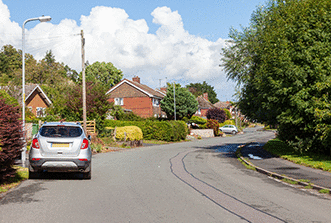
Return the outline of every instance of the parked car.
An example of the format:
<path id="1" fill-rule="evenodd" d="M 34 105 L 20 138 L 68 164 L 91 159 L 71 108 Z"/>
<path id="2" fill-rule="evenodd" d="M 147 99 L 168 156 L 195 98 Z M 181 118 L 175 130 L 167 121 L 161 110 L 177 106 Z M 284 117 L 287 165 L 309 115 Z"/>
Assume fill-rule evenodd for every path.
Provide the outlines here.
<path id="1" fill-rule="evenodd" d="M 235 134 L 238 133 L 238 130 L 236 126 L 232 125 L 226 125 L 224 126 L 219 128 L 222 132 L 227 133 Z"/>
<path id="2" fill-rule="evenodd" d="M 90 136 L 86 136 L 80 123 L 60 122 L 53 122 L 49 123 L 44 123 L 38 132 L 33 138 L 30 149 L 29 156 L 29 178 L 33 179 L 38 177 L 40 172 L 79 172 L 83 173 L 83 178 L 87 179 L 91 179 L 91 165 L 92 153 L 90 145 Z"/>

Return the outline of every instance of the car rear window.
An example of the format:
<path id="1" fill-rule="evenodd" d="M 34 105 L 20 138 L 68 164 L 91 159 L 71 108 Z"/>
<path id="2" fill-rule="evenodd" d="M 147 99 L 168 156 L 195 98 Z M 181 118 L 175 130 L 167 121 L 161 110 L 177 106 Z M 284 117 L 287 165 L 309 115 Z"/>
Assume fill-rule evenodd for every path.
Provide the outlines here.
<path id="1" fill-rule="evenodd" d="M 77 137 L 81 136 L 83 132 L 81 128 L 80 127 L 70 126 L 43 126 L 40 130 L 40 135 L 46 137 Z"/>

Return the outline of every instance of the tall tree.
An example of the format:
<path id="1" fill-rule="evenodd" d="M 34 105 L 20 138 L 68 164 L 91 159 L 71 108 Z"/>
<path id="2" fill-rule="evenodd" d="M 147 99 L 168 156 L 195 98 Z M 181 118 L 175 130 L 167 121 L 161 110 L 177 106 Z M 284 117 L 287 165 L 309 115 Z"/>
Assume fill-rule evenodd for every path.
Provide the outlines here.
<path id="1" fill-rule="evenodd" d="M 208 93 L 208 98 L 210 102 L 214 104 L 219 101 L 216 97 L 217 97 L 217 95 L 215 91 L 213 86 L 207 84 L 205 80 L 203 83 L 191 83 L 185 86 L 196 98 L 204 93 Z"/>
<path id="2" fill-rule="evenodd" d="M 198 103 L 194 96 L 185 88 L 182 88 L 180 84 L 175 84 L 175 90 L 176 118 L 177 120 L 186 117 L 190 118 L 197 110 L 198 108 Z M 174 90 L 173 85 L 168 83 L 167 89 L 167 93 L 166 95 L 161 102 L 161 109 L 166 113 L 168 118 L 170 119 L 174 119 Z"/>
<path id="3" fill-rule="evenodd" d="M 239 107 L 249 118 L 271 124 L 279 124 L 279 136 L 300 150 L 312 150 L 325 153 L 329 150 L 326 145 L 330 146 L 331 130 L 331 114 L 330 110 L 331 104 L 331 53 L 331 16 L 331 2 L 327 0 L 321 0 L 317 2 L 313 0 L 289 0 L 285 1 L 277 0 L 271 0 L 266 7 L 258 8 L 252 17 L 251 25 L 240 32 L 232 30 L 230 34 L 232 40 L 230 46 L 223 50 L 223 64 L 229 78 L 237 81 L 243 85 L 240 97 Z"/>
<path id="4" fill-rule="evenodd" d="M 108 90 L 113 86 L 120 82 L 123 77 L 122 71 L 118 69 L 111 63 L 101 62 L 101 63 L 97 61 L 91 65 L 86 66 L 86 80 L 89 81 L 98 82 L 104 86 Z"/>
<path id="5" fill-rule="evenodd" d="M 0 85 L 6 85 L 10 82 L 18 79 L 18 77 L 15 73 L 16 70 L 21 69 L 22 66 L 21 51 L 15 49 L 13 46 L 9 45 L 4 45 L 6 46 L 3 46 L 0 52 Z"/>

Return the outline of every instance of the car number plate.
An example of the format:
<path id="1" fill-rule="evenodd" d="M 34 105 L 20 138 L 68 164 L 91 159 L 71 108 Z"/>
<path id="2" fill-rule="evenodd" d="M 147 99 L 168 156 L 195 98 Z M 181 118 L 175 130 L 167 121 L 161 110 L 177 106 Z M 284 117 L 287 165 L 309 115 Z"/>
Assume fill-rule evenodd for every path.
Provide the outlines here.
<path id="1" fill-rule="evenodd" d="M 54 148 L 58 148 L 69 147 L 69 143 L 53 143 L 52 146 Z"/>

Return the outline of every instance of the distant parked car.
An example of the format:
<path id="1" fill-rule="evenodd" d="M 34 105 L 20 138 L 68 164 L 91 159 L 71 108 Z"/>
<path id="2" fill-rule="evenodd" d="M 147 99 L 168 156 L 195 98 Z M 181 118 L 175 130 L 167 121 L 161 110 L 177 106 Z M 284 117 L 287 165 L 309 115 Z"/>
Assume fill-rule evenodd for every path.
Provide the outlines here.
<path id="1" fill-rule="evenodd" d="M 91 179 L 91 162 L 92 154 L 90 144 L 90 136 L 86 136 L 80 123 L 58 122 L 52 122 L 50 123 L 44 123 L 38 132 L 34 137 L 31 144 L 29 155 L 29 178 L 33 179 L 38 177 L 40 172 L 48 171 L 49 172 L 82 172 L 85 179 Z"/>
<path id="2" fill-rule="evenodd" d="M 227 133 L 235 134 L 238 133 L 238 130 L 236 126 L 232 125 L 226 125 L 224 126 L 219 128 L 222 132 Z"/>

